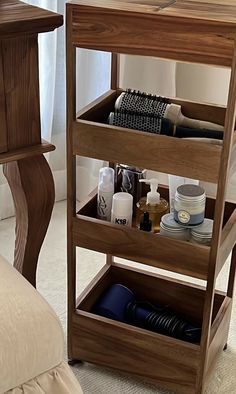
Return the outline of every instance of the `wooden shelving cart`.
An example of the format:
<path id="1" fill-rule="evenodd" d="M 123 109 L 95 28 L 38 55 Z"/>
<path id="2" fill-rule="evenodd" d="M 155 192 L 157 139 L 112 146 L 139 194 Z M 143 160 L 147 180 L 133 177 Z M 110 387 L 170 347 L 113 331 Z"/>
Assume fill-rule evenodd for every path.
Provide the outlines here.
<path id="1" fill-rule="evenodd" d="M 236 146 L 234 136 L 236 97 L 236 8 L 232 1 L 204 0 L 193 1 L 177 0 L 134 0 L 124 1 L 78 0 L 67 3 L 67 39 L 68 161 L 68 326 L 69 359 L 78 359 L 111 367 L 182 393 L 203 393 L 218 355 L 226 345 L 230 321 L 235 276 L 236 256 L 236 206 L 226 201 L 226 188 L 228 180 L 236 168 Z M 92 194 L 77 214 L 76 209 L 76 155 L 105 160 L 111 162 L 125 163 L 166 173 L 189 177 L 218 184 L 216 200 L 207 198 L 206 216 L 214 219 L 212 247 L 197 245 L 143 232 L 136 229 L 119 226 L 96 219 L 96 193 Z M 211 145 L 200 142 L 185 140 L 109 126 L 105 122 L 120 92 L 117 74 L 119 70 L 117 59 L 118 53 L 152 56 L 180 61 L 230 67 L 232 71 L 227 108 L 176 99 L 172 102 L 181 103 L 184 115 L 225 125 L 223 146 Z M 201 344 L 192 344 L 94 315 L 91 311 L 93 304 L 110 284 L 122 282 L 133 290 L 138 298 L 169 305 L 202 327 Z M 76 87 L 75 68 L 76 62 L 75 51 L 76 47 L 112 52 L 112 67 L 111 90 L 76 115 L 75 94 Z M 80 297 L 76 299 L 76 246 L 101 252 L 107 255 L 107 263 Z M 113 256 L 119 257 L 205 280 L 207 286 L 201 287 L 183 282 L 115 263 Z M 232 250 L 232 255 L 229 279 L 226 294 L 215 290 L 216 279 Z M 168 196 L 168 190 L 162 188 L 162 196 Z"/>

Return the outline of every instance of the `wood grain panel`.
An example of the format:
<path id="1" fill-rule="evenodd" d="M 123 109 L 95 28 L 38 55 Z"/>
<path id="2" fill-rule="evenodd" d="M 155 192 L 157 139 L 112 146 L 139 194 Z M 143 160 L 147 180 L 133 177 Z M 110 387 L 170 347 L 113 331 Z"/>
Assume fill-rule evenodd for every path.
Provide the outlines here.
<path id="1" fill-rule="evenodd" d="M 230 267 L 228 285 L 227 292 L 227 296 L 231 298 L 232 299 L 234 295 L 235 284 L 236 268 L 236 247 L 235 245 L 232 251 Z"/>
<path id="2" fill-rule="evenodd" d="M 5 90 L 4 82 L 3 65 L 2 49 L 1 40 L 0 42 L 0 153 L 8 151 L 7 150 L 7 134 L 6 113 L 6 109 Z"/>
<path id="3" fill-rule="evenodd" d="M 180 241 L 154 234 L 148 234 L 133 228 L 127 228 L 84 216 L 78 215 L 73 224 L 73 239 L 75 244 L 81 247 L 112 255 L 168 270 L 206 280 L 208 270 L 209 248 L 202 246 Z"/>
<path id="4" fill-rule="evenodd" d="M 7 39 L 2 41 L 3 59 L 4 79 L 6 99 L 6 114 L 8 130 L 8 149 L 10 150 L 41 143 L 40 115 L 39 104 L 39 87 L 38 64 L 38 49 L 37 36 L 18 38 Z"/>
<path id="5" fill-rule="evenodd" d="M 84 290 L 79 296 L 76 301 L 76 307 L 85 311 L 91 311 L 91 310 L 95 303 L 99 298 L 106 290 L 109 286 L 111 283 L 111 265 L 109 264 L 105 264 L 105 265 L 92 280 Z"/>
<path id="6" fill-rule="evenodd" d="M 114 10 L 119 12 L 123 11 L 124 12 L 130 12 L 134 13 L 155 14 L 160 11 L 164 7 L 169 5 L 171 0 L 143 0 L 145 1 L 139 0 L 106 0 L 108 1 L 100 0 L 92 0 L 89 2 L 89 6 Z M 68 11 L 70 8 L 73 12 L 75 8 L 79 8 L 79 10 L 81 6 L 87 6 L 88 2 L 85 0 L 71 0 L 67 2 Z M 72 16 L 74 17 L 74 13 Z"/>
<path id="7" fill-rule="evenodd" d="M 115 90 L 109 90 L 86 106 L 82 109 L 76 114 L 76 118 L 87 120 L 95 120 L 99 122 L 103 122 L 107 119 L 110 112 L 114 111 L 115 102 L 117 98 L 117 91 Z"/>
<path id="8" fill-rule="evenodd" d="M 4 165 L 4 173 L 10 186 L 14 201 L 16 213 L 16 234 L 14 260 L 14 267 L 34 286 L 36 286 L 36 272 L 38 257 L 50 220 L 55 198 L 54 182 L 50 168 L 44 156 L 40 155 L 34 157 L 12 162 Z"/>
<path id="9" fill-rule="evenodd" d="M 222 232 L 221 241 L 218 258 L 217 261 L 217 274 L 220 272 L 226 261 L 226 260 L 231 252 L 236 243 L 236 208 L 224 227 Z"/>
<path id="10" fill-rule="evenodd" d="M 208 355 L 207 351 L 209 346 L 212 312 L 217 275 L 218 271 L 217 262 L 218 259 L 222 232 L 227 187 L 229 174 L 231 153 L 233 145 L 236 115 L 236 40 L 235 40 L 233 61 L 232 62 L 232 67 L 226 115 L 225 122 L 225 129 L 222 154 L 219 173 L 219 177 L 215 209 L 213 232 L 209 262 L 208 281 L 204 310 L 203 325 L 203 331 L 201 343 L 201 357 L 202 361 L 200 370 L 198 376 L 198 381 L 197 386 L 200 391 L 204 385 L 204 380 L 206 373 Z"/>
<path id="11" fill-rule="evenodd" d="M 222 24 L 223 26 L 228 25 L 233 25 L 235 28 L 236 18 L 236 6 L 235 2 L 226 0 L 176 0 L 171 2 L 168 7 L 163 7 L 161 14 L 164 15 L 169 15 L 173 18 L 181 16 L 181 17 L 186 18 L 193 20 L 199 19 L 208 21 L 210 26 L 209 27 L 210 31 L 211 22 L 217 22 L 220 30 Z"/>
<path id="12" fill-rule="evenodd" d="M 120 58 L 119 54 L 112 53 L 111 56 L 111 89 L 118 89 L 120 85 Z"/>
<path id="13" fill-rule="evenodd" d="M 220 325 L 225 317 L 225 315 L 228 311 L 228 308 L 231 307 L 232 301 L 229 297 L 225 297 L 220 308 L 219 309 L 217 314 L 212 324 L 211 330 L 210 341 L 211 344 L 214 339 L 214 338 L 218 331 Z"/>
<path id="14" fill-rule="evenodd" d="M 74 123 L 73 144 L 73 154 L 114 162 L 125 163 L 143 168 L 146 168 L 170 174 L 174 174 L 195 179 L 199 179 L 210 182 L 217 183 L 221 151 L 221 146 L 206 144 L 189 140 L 181 140 L 173 137 L 169 137 L 131 130 L 113 126 L 103 125 L 93 122 L 80 120 Z"/>
<path id="15" fill-rule="evenodd" d="M 230 163 L 230 167 L 229 178 L 231 178 L 234 174 L 235 176 L 236 168 L 236 134 L 235 132 L 235 136 L 233 145 L 231 154 Z"/>
<path id="16" fill-rule="evenodd" d="M 79 312 L 78 315 L 73 315 L 72 332 L 74 344 L 73 353 L 74 357 L 85 361 L 108 366 L 142 379 L 143 380 L 162 385 L 183 394 L 195 394 L 194 390 L 196 373 L 199 361 L 199 350 L 198 346 L 184 344 L 179 341 L 140 329 L 116 322 L 112 322 L 108 319 L 98 317 L 86 312 Z M 138 363 L 134 362 L 138 359 Z"/>
<path id="17" fill-rule="evenodd" d="M 208 382 L 215 367 L 217 359 L 227 343 L 229 329 L 230 321 L 232 306 L 232 301 L 228 298 L 226 298 L 224 305 L 221 311 L 222 316 L 219 316 L 219 323 L 218 328 L 213 337 L 208 350 L 208 357 L 206 371 L 206 382 Z"/>
<path id="18" fill-rule="evenodd" d="M 35 7 L 18 0 L 1 0 L 0 5 L 0 37 L 13 36 L 19 35 L 44 32 L 53 30 L 58 27 L 62 25 L 63 21 L 62 15 L 57 14 L 41 8 Z"/>
<path id="19" fill-rule="evenodd" d="M 81 359 L 90 362 L 111 367 L 139 378 L 143 380 L 162 385 L 183 394 L 194 394 L 195 379 L 199 358 L 199 350 L 197 346 L 190 345 L 185 346 L 178 341 L 120 323 L 111 323 L 108 319 L 100 318 L 85 312 L 79 312 L 79 314 L 74 316 L 72 329 L 73 333 L 74 346 L 73 353 L 75 358 Z M 138 364 L 133 360 L 139 360 Z"/>
<path id="20" fill-rule="evenodd" d="M 0 164 L 2 164 L 23 159 L 53 151 L 55 150 L 55 146 L 45 141 L 43 139 L 41 144 L 14 150 L 4 153 L 0 154 Z"/>
<path id="21" fill-rule="evenodd" d="M 236 22 L 236 6 L 234 0 L 214 0 L 106 0 L 108 1 L 100 0 L 90 0 L 89 6 L 93 8 L 102 8 L 114 10 L 118 13 L 121 12 L 129 12 L 131 18 L 137 13 L 158 15 L 163 15 L 167 14 L 172 16 L 172 20 L 175 24 L 177 17 L 186 17 L 191 20 L 208 20 L 209 24 L 209 31 L 211 31 L 211 24 L 212 22 L 216 23 L 219 27 L 224 26 L 235 26 Z M 83 6 L 89 5 L 86 0 L 70 0 L 68 6 L 74 9 L 79 9 Z"/>
<path id="22" fill-rule="evenodd" d="M 178 98 L 170 98 L 171 102 L 181 105 L 182 111 L 182 113 L 186 116 L 191 118 L 196 119 L 207 121 L 224 125 L 225 121 L 226 107 L 222 106 L 196 102 L 186 100 Z"/>
<path id="23" fill-rule="evenodd" d="M 75 215 L 76 211 L 76 157 L 73 156 L 72 147 L 72 130 L 73 122 L 76 118 L 76 51 L 72 44 L 70 27 L 72 23 L 72 15 L 68 11 L 66 19 L 67 28 L 66 47 L 66 76 L 67 98 L 66 103 L 67 109 L 67 267 L 68 289 L 68 324 L 67 328 L 68 336 L 68 357 L 72 359 L 72 315 L 76 305 L 76 248 L 73 244 L 72 235 L 72 219 Z"/>
<path id="24" fill-rule="evenodd" d="M 177 6 L 160 8 L 153 6 L 143 6 L 120 2 L 112 2 L 92 1 L 89 5 L 84 1 L 79 1 L 68 5 L 72 10 L 73 19 L 72 30 L 72 38 L 73 44 L 80 47 L 119 53 L 152 56 L 183 61 L 211 64 L 222 66 L 230 66 L 232 61 L 233 53 L 234 38 L 236 31 L 236 7 L 231 6 L 225 7 L 226 11 L 222 14 L 222 7 L 210 5 L 208 17 L 206 10 L 201 17 L 201 11 L 199 7 L 197 13 L 195 4 L 193 3 L 188 15 L 183 16 L 184 2 L 176 1 Z M 233 15 L 234 19 L 231 23 L 227 22 L 226 18 Z M 210 18 L 212 9 L 215 18 Z M 216 20 L 215 13 L 220 20 Z"/>

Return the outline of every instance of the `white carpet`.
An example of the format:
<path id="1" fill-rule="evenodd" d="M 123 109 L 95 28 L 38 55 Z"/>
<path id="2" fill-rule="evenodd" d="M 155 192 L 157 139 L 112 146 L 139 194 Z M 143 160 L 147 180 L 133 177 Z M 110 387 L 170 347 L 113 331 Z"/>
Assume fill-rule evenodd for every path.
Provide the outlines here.
<path id="1" fill-rule="evenodd" d="M 40 257 L 38 273 L 38 289 L 48 301 L 56 311 L 62 322 L 65 332 L 66 330 L 66 219 L 65 215 L 66 207 L 65 202 L 61 202 L 56 204 L 50 226 Z M 169 392 L 154 386 L 149 385 L 114 371 L 85 363 L 72 368 L 80 382 L 85 394 L 167 394 Z M 222 353 L 215 373 L 212 378 L 211 383 L 206 394 L 236 394 L 236 303 L 234 303 L 232 320 L 228 344 L 228 350 Z M 80 249 L 78 254 L 79 260 L 77 265 L 78 293 L 85 287 L 104 263 L 105 259 L 103 255 L 93 252 Z M 14 219 L 0 221 L 0 246 L 1 254 L 12 262 L 13 247 L 14 243 Z M 224 289 L 226 280 L 227 270 L 227 266 L 220 276 L 218 283 L 218 288 Z"/>

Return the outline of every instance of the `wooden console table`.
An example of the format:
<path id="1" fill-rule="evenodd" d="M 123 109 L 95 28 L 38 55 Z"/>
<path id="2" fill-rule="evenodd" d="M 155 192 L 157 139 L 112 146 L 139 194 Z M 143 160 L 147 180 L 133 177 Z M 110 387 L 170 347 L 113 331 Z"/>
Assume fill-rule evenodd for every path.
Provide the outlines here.
<path id="1" fill-rule="evenodd" d="M 36 281 L 36 269 L 39 252 L 48 227 L 54 202 L 54 183 L 50 168 L 43 154 L 56 149 L 53 145 L 41 140 L 39 93 L 38 50 L 38 33 L 51 31 L 63 24 L 63 16 L 24 3 L 17 0 L 1 0 L 0 5 L 0 164 L 4 164 L 4 173 L 10 186 L 14 201 L 16 213 L 16 235 L 14 265 L 35 287 Z"/>

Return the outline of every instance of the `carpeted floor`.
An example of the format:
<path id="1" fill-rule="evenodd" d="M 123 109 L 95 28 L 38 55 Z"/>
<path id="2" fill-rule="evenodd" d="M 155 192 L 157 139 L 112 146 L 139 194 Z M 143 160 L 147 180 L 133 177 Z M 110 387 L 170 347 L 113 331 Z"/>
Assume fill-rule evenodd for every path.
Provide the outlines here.
<path id="1" fill-rule="evenodd" d="M 66 206 L 65 202 L 60 202 L 55 205 L 53 216 L 50 226 L 40 257 L 38 272 L 38 289 L 55 310 L 61 320 L 63 326 L 66 334 L 66 215 Z M 72 368 L 80 382 L 85 394 L 168 394 L 169 392 L 136 380 L 117 372 L 85 363 Z M 236 301 L 233 308 L 233 313 L 227 351 L 222 353 L 206 394 L 236 394 Z M 77 274 L 78 282 L 77 287 L 79 292 L 85 287 L 104 263 L 105 259 L 103 255 L 93 252 L 80 249 L 78 255 Z M 13 247 L 14 243 L 14 218 L 0 222 L 0 246 L 1 254 L 12 262 Z M 218 281 L 218 289 L 224 289 L 228 267 L 225 267 Z"/>

